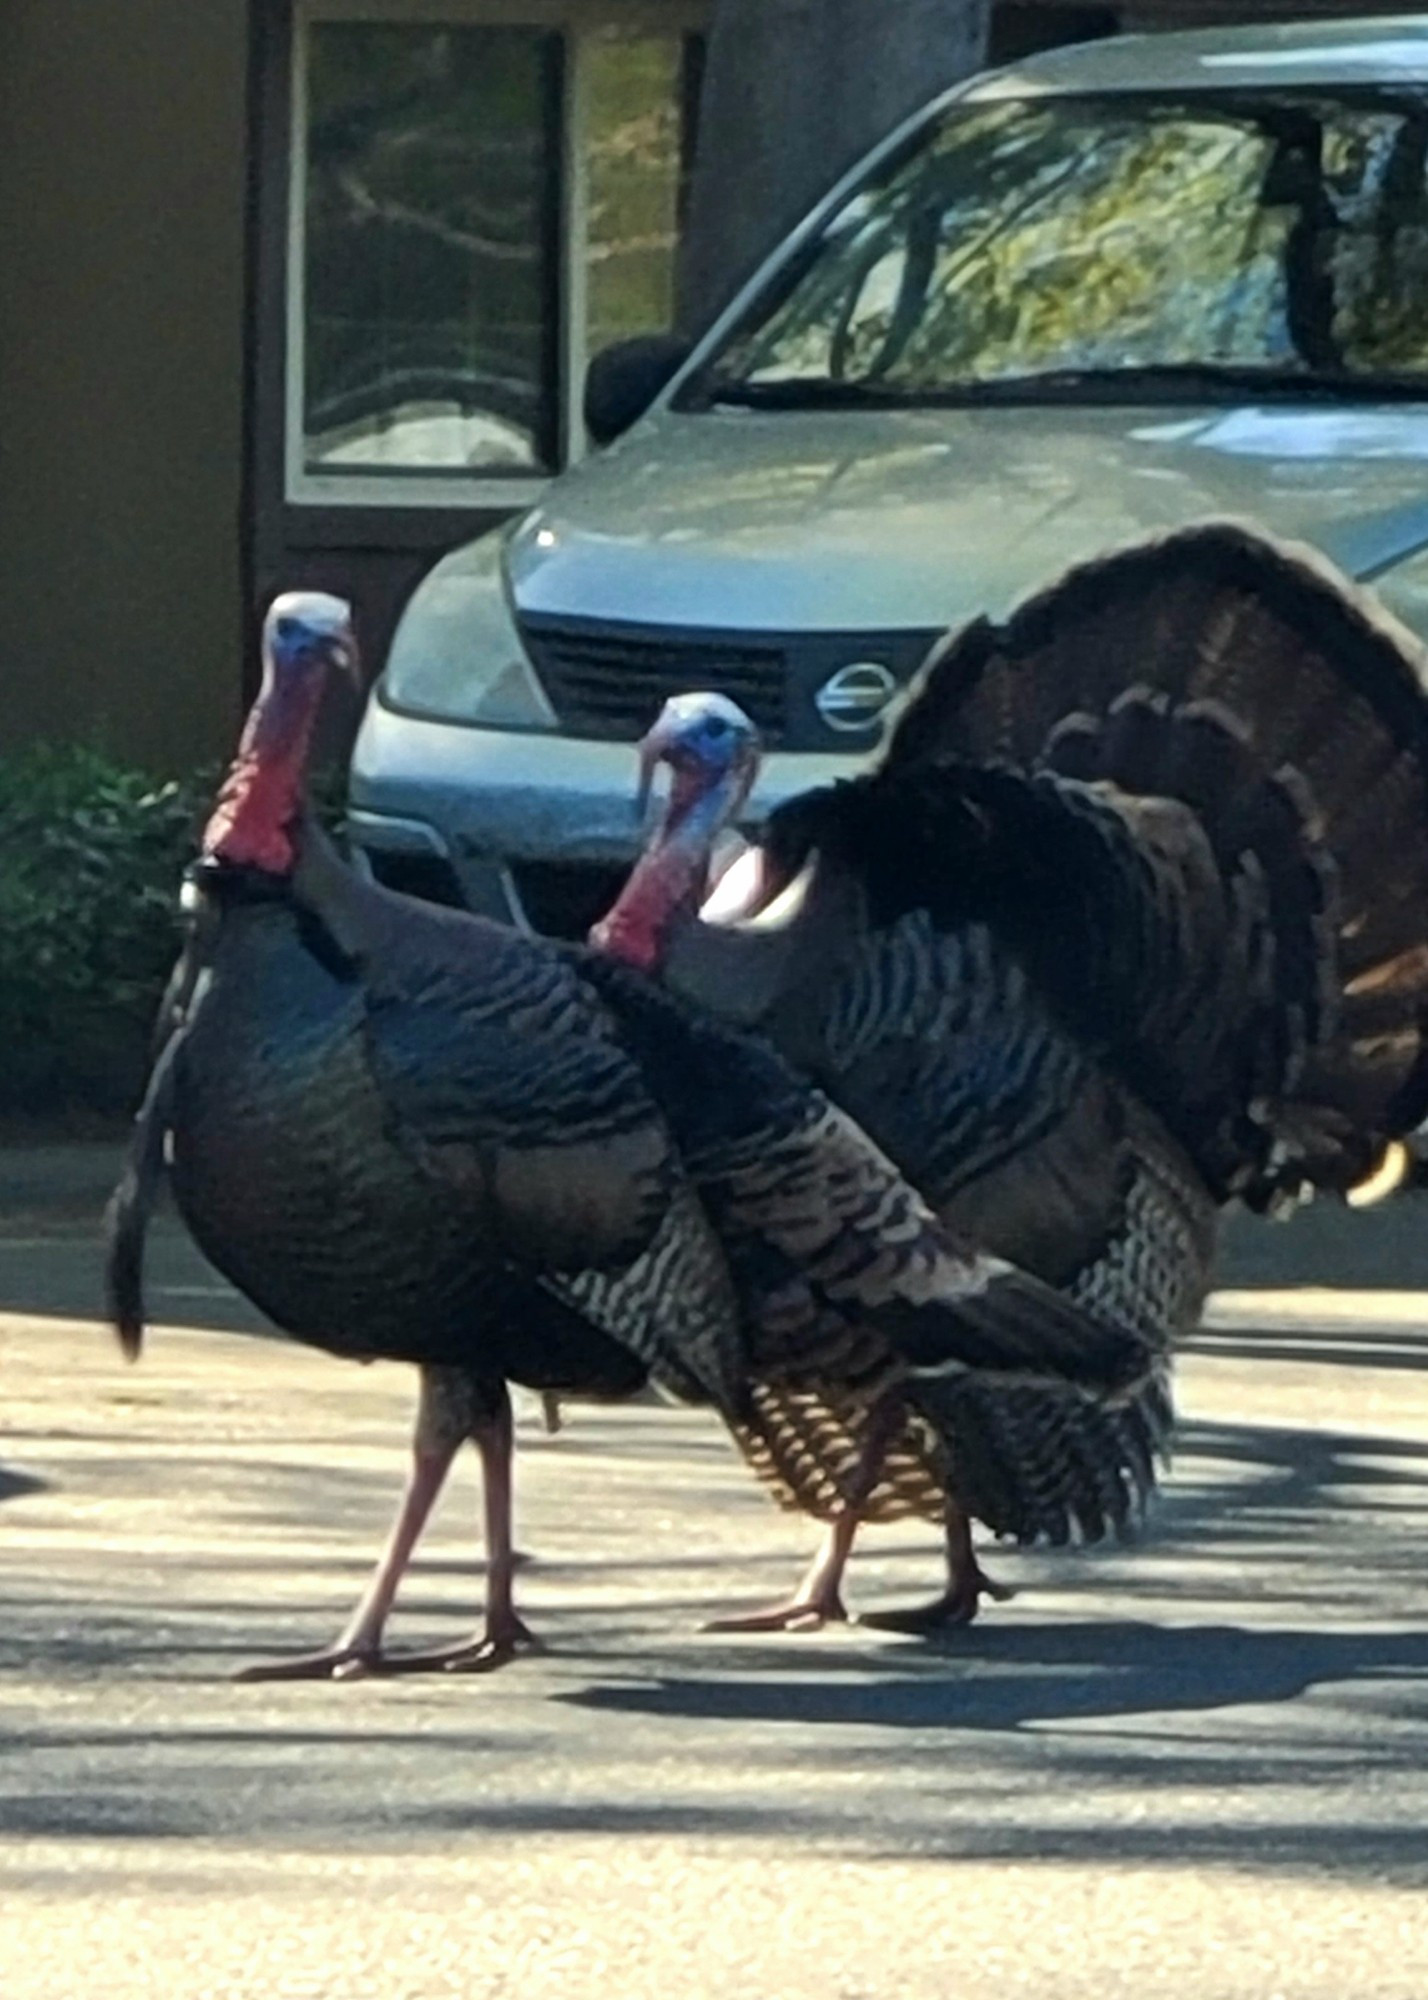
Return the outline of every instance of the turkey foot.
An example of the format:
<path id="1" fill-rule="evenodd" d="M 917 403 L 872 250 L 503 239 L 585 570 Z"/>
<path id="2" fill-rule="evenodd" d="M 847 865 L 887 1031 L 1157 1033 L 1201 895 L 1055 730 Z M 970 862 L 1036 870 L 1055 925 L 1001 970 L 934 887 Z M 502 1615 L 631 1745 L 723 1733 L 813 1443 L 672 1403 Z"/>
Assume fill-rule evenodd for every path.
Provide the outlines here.
<path id="1" fill-rule="evenodd" d="M 487 1558 L 485 1630 L 480 1636 L 451 1646 L 382 1657 L 372 1664 L 354 1662 L 350 1668 L 338 1669 L 341 1678 L 356 1678 L 366 1673 L 394 1675 L 431 1671 L 478 1673 L 491 1672 L 513 1659 L 521 1649 L 535 1650 L 539 1643 L 513 1608 L 512 1583 L 517 1560 L 512 1541 L 511 1478 L 511 1415 L 509 1399 L 503 1391 L 496 1417 L 472 1432 L 483 1464 Z"/>
<path id="2" fill-rule="evenodd" d="M 873 1629 L 923 1636 L 969 1624 L 977 1617 L 983 1595 L 999 1603 L 1014 1598 L 1015 1590 L 990 1578 L 975 1559 L 967 1517 L 959 1513 L 950 1516 L 946 1532 L 947 1546 L 948 1584 L 944 1592 L 930 1602 L 900 1610 L 865 1615 L 860 1622 Z"/>
<path id="3" fill-rule="evenodd" d="M 707 1632 L 817 1631 L 826 1623 L 850 1621 L 841 1596 L 841 1580 L 857 1527 L 857 1514 L 852 1509 L 828 1526 L 823 1542 L 793 1595 L 771 1606 L 744 1614 L 733 1614 L 708 1622 L 701 1629 Z"/>
<path id="4" fill-rule="evenodd" d="M 332 1678 L 390 1677 L 425 1672 L 488 1673 L 513 1660 L 520 1652 L 543 1651 L 544 1645 L 515 1614 L 497 1628 L 489 1627 L 481 1636 L 444 1646 L 402 1653 L 355 1656 L 350 1663 L 338 1663 Z"/>
<path id="5" fill-rule="evenodd" d="M 508 1624 L 499 1632 L 488 1631 L 479 1639 L 451 1651 L 446 1662 L 446 1670 L 453 1673 L 484 1673 L 493 1671 L 513 1659 L 521 1652 L 540 1652 L 546 1650 L 544 1642 L 531 1632 L 522 1619 L 512 1616 Z"/>
<path id="6" fill-rule="evenodd" d="M 381 1671 L 382 1657 L 379 1646 L 362 1643 L 345 1644 L 340 1640 L 327 1648 L 268 1662 L 258 1662 L 238 1670 L 232 1677 L 236 1683 L 248 1683 L 347 1678 L 361 1673 Z"/>
<path id="7" fill-rule="evenodd" d="M 235 1678 L 248 1683 L 306 1679 L 348 1680 L 459 1667 L 466 1671 L 487 1671 L 510 1660 L 522 1645 L 536 1644 L 511 1603 L 513 1571 L 524 1559 L 512 1547 L 511 1478 L 512 1429 L 509 1396 L 502 1384 L 490 1392 L 491 1410 L 475 1415 L 451 1402 L 448 1371 L 424 1369 L 408 1481 L 385 1548 L 359 1604 L 338 1639 L 321 1651 L 241 1669 Z M 461 1442 L 469 1433 L 482 1460 L 487 1542 L 486 1627 L 483 1637 L 445 1648 L 395 1655 L 382 1652 L 382 1635 L 399 1584 Z"/>
<path id="8" fill-rule="evenodd" d="M 808 1598 L 800 1590 L 787 1599 L 761 1609 L 742 1614 L 733 1614 L 708 1621 L 699 1628 L 708 1633 L 740 1632 L 816 1631 L 829 1622 L 850 1622 L 839 1593 L 835 1590 L 820 1599 Z"/>
<path id="9" fill-rule="evenodd" d="M 859 1622 L 869 1628 L 929 1637 L 939 1631 L 969 1624 L 977 1618 L 981 1598 L 985 1596 L 997 1602 L 1009 1601 L 1017 1594 L 1013 1588 L 995 1581 L 975 1564 L 971 1574 L 960 1579 L 937 1597 L 921 1605 L 861 1615 Z"/>
<path id="10" fill-rule="evenodd" d="M 383 1630 L 402 1577 L 461 1441 L 461 1432 L 437 1436 L 443 1408 L 437 1371 L 423 1371 L 421 1397 L 413 1441 L 413 1456 L 403 1496 L 386 1545 L 367 1586 L 343 1631 L 330 1646 L 315 1652 L 243 1668 L 233 1678 L 246 1683 L 309 1679 L 353 1678 L 381 1670 Z"/>

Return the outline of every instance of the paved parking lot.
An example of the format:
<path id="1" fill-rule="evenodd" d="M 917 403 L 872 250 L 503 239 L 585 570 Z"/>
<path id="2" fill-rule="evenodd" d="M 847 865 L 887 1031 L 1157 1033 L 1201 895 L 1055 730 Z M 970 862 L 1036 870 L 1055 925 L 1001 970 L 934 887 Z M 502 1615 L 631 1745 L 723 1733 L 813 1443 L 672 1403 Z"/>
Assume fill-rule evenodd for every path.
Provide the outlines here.
<path id="1" fill-rule="evenodd" d="M 1140 1549 L 994 1557 L 1021 1595 L 939 1650 L 857 1629 L 774 1639 L 705 1636 L 699 1619 L 787 1582 L 809 1536 L 766 1505 L 710 1422 L 653 1406 L 575 1411 L 558 1437 L 521 1423 L 520 1540 L 535 1555 L 520 1588 L 549 1650 L 492 1677 L 235 1687 L 236 1664 L 329 1637 L 365 1574 L 398 1483 L 412 1387 L 400 1369 L 358 1369 L 218 1328 L 251 1322 L 168 1226 L 154 1260 L 161 1325 L 140 1368 L 126 1369 L 95 1321 L 91 1201 L 73 1160 L 61 1187 L 36 1162 L 14 1174 L 0 1254 L 5 1414 L 0 1450 L 0 1991 L 10 2000 L 550 1994 L 896 1996 L 1423 2000 L 1428 1974 L 1428 1301 L 1409 1290 L 1227 1290 L 1184 1372 L 1185 1441 L 1149 1539 Z M 459 1635 L 474 1616 L 476 1482 L 462 1468 L 392 1634 L 408 1644 Z M 916 1595 L 936 1577 L 931 1538 L 905 1528 L 869 1535 L 852 1583 L 861 1606 Z M 1420 1208 L 1406 1203 L 1377 1237 L 1378 1272 L 1416 1282 Z M 1258 1277 L 1252 1243 L 1226 1277 Z"/>

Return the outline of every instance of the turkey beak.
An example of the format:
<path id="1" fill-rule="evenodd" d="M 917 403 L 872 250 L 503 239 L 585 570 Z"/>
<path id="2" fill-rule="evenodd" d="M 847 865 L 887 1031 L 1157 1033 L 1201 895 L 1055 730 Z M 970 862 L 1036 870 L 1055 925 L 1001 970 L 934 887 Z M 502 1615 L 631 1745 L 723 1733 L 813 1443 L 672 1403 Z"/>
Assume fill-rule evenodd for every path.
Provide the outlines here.
<path id="1" fill-rule="evenodd" d="M 333 666 L 352 681 L 354 686 L 361 688 L 361 665 L 359 649 L 353 629 L 349 626 L 332 635 L 330 657 Z"/>
<path id="2" fill-rule="evenodd" d="M 647 816 L 655 775 L 666 754 L 669 743 L 660 718 L 638 745 L 639 774 L 634 806 L 636 824 L 643 825 Z"/>

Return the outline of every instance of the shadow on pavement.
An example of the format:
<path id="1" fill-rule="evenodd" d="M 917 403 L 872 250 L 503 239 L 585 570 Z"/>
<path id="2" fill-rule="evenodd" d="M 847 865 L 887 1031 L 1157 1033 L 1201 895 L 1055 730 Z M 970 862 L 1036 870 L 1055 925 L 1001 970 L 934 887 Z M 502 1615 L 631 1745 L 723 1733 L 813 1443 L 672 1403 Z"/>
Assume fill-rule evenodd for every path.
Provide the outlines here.
<path id="1" fill-rule="evenodd" d="M 1228 1360 L 1416 1370 L 1428 1369 L 1428 1299 L 1425 1299 L 1425 1325 L 1421 1328 L 1403 1326 L 1356 1329 L 1343 1324 L 1250 1332 L 1230 1327 L 1201 1328 L 1186 1345 L 1190 1351 Z M 1332 1317 L 1332 1310 L 1326 1308 L 1325 1318 Z"/>
<path id="2" fill-rule="evenodd" d="M 652 1562 L 642 1590 L 633 1563 L 605 1564 L 596 1520 L 580 1556 L 548 1565 L 577 1587 L 549 1609 L 532 1580 L 533 1620 L 554 1650 L 496 1677 L 270 1691 L 227 1687 L 231 1666 L 293 1644 L 293 1628 L 274 1623 L 257 1561 L 239 1543 L 190 1556 L 174 1610 L 132 1610 L 121 1575 L 97 1612 L 40 1591 L 14 1610 L 5 1664 L 71 1689 L 100 1678 L 154 1717 L 146 1733 L 58 1710 L 53 1725 L 11 1731 L 10 1758 L 42 1779 L 0 1804 L 11 1834 L 169 1838 L 218 1835 L 309 1846 L 572 1833 L 753 1837 L 946 1858 L 1211 1863 L 1393 1881 L 1428 1877 L 1421 1808 L 1428 1718 L 1428 1628 L 1421 1620 L 1428 1563 L 1428 1445 L 1397 1437 L 1228 1421 L 1187 1427 L 1188 1475 L 1173 1481 L 1146 1549 L 1035 1557 L 1021 1603 L 932 1648 L 851 1632 L 817 1640 L 692 1639 L 686 1608 L 726 1601 L 737 1549 Z M 295 1474 L 270 1506 L 299 1525 L 345 1489 L 320 1494 Z M 43 1775 L 68 1766 L 85 1777 L 66 1789 Z M 695 1522 L 708 1500 L 699 1481 L 687 1496 Z M 739 1587 L 757 1588 L 763 1563 L 745 1565 Z M 1036 1617 L 1037 1593 L 1056 1594 L 1056 1609 Z M 1080 1589 L 1109 1615 L 1074 1608 Z M 422 1609 L 420 1583 L 403 1607 Z"/>
<path id="3" fill-rule="evenodd" d="M 1217 1622 L 1174 1628 L 1128 1620 L 1089 1620 L 1034 1627 L 979 1628 L 940 1648 L 927 1648 L 897 1668 L 846 1679 L 824 1673 L 815 1677 L 783 1651 L 759 1664 L 743 1650 L 718 1662 L 741 1678 L 693 1674 L 646 1684 L 600 1686 L 555 1697 L 578 1707 L 607 1712 L 697 1716 L 731 1721 L 845 1725 L 925 1731 L 1012 1730 L 1090 1718 L 1116 1718 L 1292 1701 L 1322 1682 L 1411 1680 L 1418 1713 L 1428 1720 L 1428 1632 L 1405 1634 L 1330 1633 L 1295 1627 L 1267 1630 Z M 1175 1782 L 1174 1761 L 1156 1760 L 1156 1781 Z"/>
<path id="4" fill-rule="evenodd" d="M 0 1502 L 44 1491 L 47 1487 L 47 1482 L 37 1477 L 0 1464 Z"/>

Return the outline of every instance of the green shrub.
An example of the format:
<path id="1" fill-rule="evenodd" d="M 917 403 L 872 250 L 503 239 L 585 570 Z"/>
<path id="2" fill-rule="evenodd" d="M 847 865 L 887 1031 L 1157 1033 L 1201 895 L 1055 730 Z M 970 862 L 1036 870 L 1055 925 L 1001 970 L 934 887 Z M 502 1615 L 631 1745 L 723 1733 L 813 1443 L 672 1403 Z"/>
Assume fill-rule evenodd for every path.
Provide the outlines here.
<path id="1" fill-rule="evenodd" d="M 0 1112 L 46 1113 L 69 1108 L 120 1116 L 134 1109 L 146 1073 L 157 1006 L 181 940 L 178 887 L 222 775 L 216 766 L 165 783 L 117 764 L 92 748 L 42 745 L 0 762 Z M 331 829 L 341 820 L 344 779 L 340 765 L 314 771 L 310 791 L 319 819 Z"/>
<path id="2" fill-rule="evenodd" d="M 213 792 L 214 772 L 159 784 L 86 748 L 40 746 L 0 763 L 0 1050 L 0 1108 L 30 1110 L 76 1104 L 111 1113 L 129 1108 L 142 1079 L 151 1024 L 178 942 L 177 890 L 182 869 L 193 850 L 196 829 Z"/>

